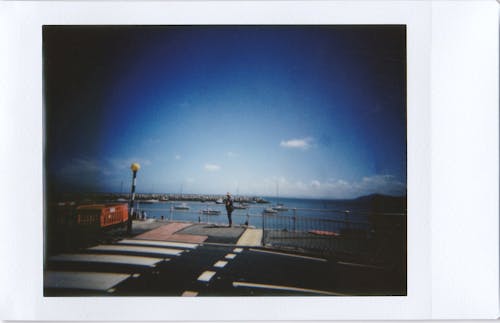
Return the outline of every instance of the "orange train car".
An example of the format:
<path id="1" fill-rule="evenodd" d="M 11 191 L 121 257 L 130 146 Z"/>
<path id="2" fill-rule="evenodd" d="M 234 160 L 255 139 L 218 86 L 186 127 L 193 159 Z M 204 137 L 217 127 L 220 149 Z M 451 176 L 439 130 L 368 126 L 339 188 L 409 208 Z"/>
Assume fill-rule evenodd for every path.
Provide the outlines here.
<path id="1" fill-rule="evenodd" d="M 127 222 L 129 217 L 128 208 L 128 204 L 125 203 L 121 204 L 95 204 L 78 206 L 76 210 L 76 221 L 79 226 L 90 226 L 104 228 L 110 227 L 116 225 L 122 224 Z"/>

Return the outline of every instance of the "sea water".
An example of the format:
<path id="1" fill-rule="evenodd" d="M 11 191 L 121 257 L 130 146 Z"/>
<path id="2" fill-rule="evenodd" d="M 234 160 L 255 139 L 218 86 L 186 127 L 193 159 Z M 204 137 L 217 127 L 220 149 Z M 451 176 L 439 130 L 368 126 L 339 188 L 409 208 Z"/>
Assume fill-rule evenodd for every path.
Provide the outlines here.
<path id="1" fill-rule="evenodd" d="M 325 223 L 325 221 L 358 223 L 362 225 L 369 222 L 369 217 L 375 214 L 372 204 L 365 201 L 351 200 L 331 200 L 292 198 L 283 198 L 263 197 L 271 203 L 248 203 L 248 209 L 235 209 L 232 214 L 233 223 L 237 225 L 246 224 L 260 228 L 266 219 L 266 226 L 283 225 L 283 222 L 289 222 L 291 227 L 298 220 L 311 223 L 315 221 Z M 174 208 L 182 202 L 175 201 L 148 203 L 137 201 L 135 207 L 138 212 L 148 218 L 176 221 L 202 222 L 228 224 L 225 206 L 214 202 L 184 201 L 190 210 L 181 210 Z M 392 205 L 382 205 L 376 209 L 377 214 L 387 214 L 403 216 L 405 211 Z M 265 213 L 265 209 L 273 207 L 281 203 L 287 210 L 271 214 Z M 211 215 L 203 214 L 203 210 L 219 210 L 219 215 Z"/>

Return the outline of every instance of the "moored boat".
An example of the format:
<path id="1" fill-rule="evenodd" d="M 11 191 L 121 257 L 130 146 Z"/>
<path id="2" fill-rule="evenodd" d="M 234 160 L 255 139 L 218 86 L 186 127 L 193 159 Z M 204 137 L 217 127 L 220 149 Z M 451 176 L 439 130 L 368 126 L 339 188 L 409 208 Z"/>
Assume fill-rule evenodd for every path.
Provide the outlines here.
<path id="1" fill-rule="evenodd" d="M 236 209 L 248 209 L 249 206 L 247 204 L 243 203 L 238 203 L 240 204 L 237 204 L 233 206 L 235 210 Z"/>
<path id="2" fill-rule="evenodd" d="M 202 213 L 208 215 L 220 215 L 221 213 L 221 211 L 220 210 L 216 210 L 208 208 L 209 209 L 206 209 L 202 210 Z"/>
<path id="3" fill-rule="evenodd" d="M 188 210 L 191 208 L 185 203 L 180 203 L 182 204 L 178 204 L 174 206 L 174 209 L 179 210 Z"/>
<path id="4" fill-rule="evenodd" d="M 272 209 L 278 211 L 282 212 L 284 211 L 288 211 L 288 208 L 286 207 L 282 204 L 277 204 L 277 206 L 272 207 Z"/>
<path id="5" fill-rule="evenodd" d="M 277 211 L 272 208 L 267 208 L 263 210 L 263 213 L 268 214 L 275 214 L 279 212 Z"/>

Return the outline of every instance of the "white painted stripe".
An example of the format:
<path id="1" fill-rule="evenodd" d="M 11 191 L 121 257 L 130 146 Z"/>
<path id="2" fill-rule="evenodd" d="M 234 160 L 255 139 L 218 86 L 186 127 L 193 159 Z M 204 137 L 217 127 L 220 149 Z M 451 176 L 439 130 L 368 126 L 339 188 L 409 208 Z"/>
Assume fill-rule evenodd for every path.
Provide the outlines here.
<path id="1" fill-rule="evenodd" d="M 241 248 L 236 248 L 232 250 L 234 251 L 232 252 L 236 253 L 240 253 L 244 250 Z"/>
<path id="2" fill-rule="evenodd" d="M 261 246 L 262 244 L 263 230 L 261 229 L 246 229 L 245 231 L 239 239 L 236 244 L 242 246 Z"/>
<path id="3" fill-rule="evenodd" d="M 179 256 L 183 251 L 183 250 L 155 247 L 130 246 L 122 245 L 101 245 L 89 248 L 89 250 L 108 251 L 119 251 L 126 252 L 141 253 L 145 253 L 158 254 L 166 256 Z"/>
<path id="4" fill-rule="evenodd" d="M 198 244 L 184 243 L 178 242 L 158 241 L 152 240 L 128 239 L 124 239 L 117 242 L 123 244 L 143 245 L 146 246 L 169 247 L 176 248 L 192 249 L 196 249 L 198 246 Z"/>
<path id="5" fill-rule="evenodd" d="M 184 297 L 193 297 L 198 295 L 198 292 L 194 291 L 184 291 L 182 295 Z"/>
<path id="6" fill-rule="evenodd" d="M 225 261 L 218 261 L 212 266 L 219 268 L 222 268 L 229 262 Z"/>
<path id="7" fill-rule="evenodd" d="M 49 258 L 49 261 L 64 262 L 81 262 L 104 263 L 112 263 L 129 265 L 153 267 L 162 260 L 158 258 L 137 256 L 119 255 L 93 254 L 61 254 Z"/>
<path id="8" fill-rule="evenodd" d="M 327 260 L 322 258 L 318 258 L 314 257 L 306 256 L 292 254 L 266 250 L 256 249 L 251 248 L 250 251 L 272 254 L 285 256 L 298 258 L 303 259 L 313 260 L 317 261 L 326 262 Z"/>
<path id="9" fill-rule="evenodd" d="M 82 289 L 89 290 L 106 291 L 110 289 L 130 277 L 130 274 L 105 273 L 93 272 L 69 272 L 47 271 L 44 275 L 44 288 L 59 288 Z"/>
<path id="10" fill-rule="evenodd" d="M 386 269 L 385 267 L 373 265 L 361 264 L 346 262 L 337 262 L 337 264 L 349 266 L 365 268 L 375 269 L 382 270 Z"/>
<path id="11" fill-rule="evenodd" d="M 234 259 L 236 256 L 236 254 L 230 253 L 226 255 L 225 258 L 226 259 Z"/>
<path id="12" fill-rule="evenodd" d="M 205 271 L 198 277 L 198 281 L 207 282 L 209 282 L 216 273 L 217 272 L 211 271 Z"/>
<path id="13" fill-rule="evenodd" d="M 265 289 L 276 290 L 287 291 L 300 292 L 316 294 L 334 296 L 348 296 L 344 294 L 334 292 L 326 291 L 311 289 L 300 288 L 288 286 L 273 285 L 267 284 L 254 283 L 242 282 L 233 282 L 233 286 L 236 287 L 258 288 Z"/>

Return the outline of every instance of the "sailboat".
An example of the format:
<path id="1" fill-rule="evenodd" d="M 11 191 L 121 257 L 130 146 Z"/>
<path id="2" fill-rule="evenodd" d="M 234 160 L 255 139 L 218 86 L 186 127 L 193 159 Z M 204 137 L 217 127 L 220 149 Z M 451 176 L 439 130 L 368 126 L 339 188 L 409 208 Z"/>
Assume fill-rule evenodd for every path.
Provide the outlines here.
<path id="1" fill-rule="evenodd" d="M 120 202 L 128 202 L 128 199 L 126 199 L 122 197 L 121 197 L 123 193 L 123 181 L 121 181 L 120 192 L 120 197 L 115 201 Z"/>
<path id="2" fill-rule="evenodd" d="M 263 213 L 270 214 L 274 214 L 279 212 L 273 208 L 269 207 L 270 208 L 265 208 L 263 211 Z"/>
<path id="3" fill-rule="evenodd" d="M 276 206 L 272 207 L 273 210 L 282 212 L 284 211 L 288 211 L 288 208 L 286 207 L 281 203 L 279 203 L 279 183 L 277 183 L 277 202 Z"/>
<path id="4" fill-rule="evenodd" d="M 179 210 L 188 210 L 191 208 L 184 202 L 182 202 L 182 203 L 174 205 L 174 209 Z M 182 200 L 183 185 L 181 185 L 181 195 L 180 197 Z"/>
<path id="5" fill-rule="evenodd" d="M 154 193 L 150 193 L 151 197 L 151 198 L 143 200 L 142 201 L 143 203 L 150 204 L 158 203 L 159 201 L 158 199 L 154 198 L 155 194 Z M 155 191 L 153 189 L 153 187 L 155 186 L 151 185 L 151 192 Z"/>
<path id="6" fill-rule="evenodd" d="M 233 205 L 234 209 L 247 209 L 250 207 L 247 204 L 243 203 L 239 202 L 241 203 L 235 204 L 234 207 Z"/>
<path id="7" fill-rule="evenodd" d="M 239 188 L 237 188 L 237 194 L 236 196 L 239 201 L 238 203 L 233 206 L 235 210 L 236 209 L 247 209 L 249 207 L 248 204 L 241 202 L 241 198 L 239 196 Z"/>
<path id="8" fill-rule="evenodd" d="M 222 213 L 220 212 L 222 211 L 209 208 L 207 208 L 202 210 L 202 213 L 206 215 L 219 215 Z"/>
<path id="9" fill-rule="evenodd" d="M 174 205 L 174 209 L 181 210 L 188 210 L 191 208 L 184 202 L 179 204 Z"/>

